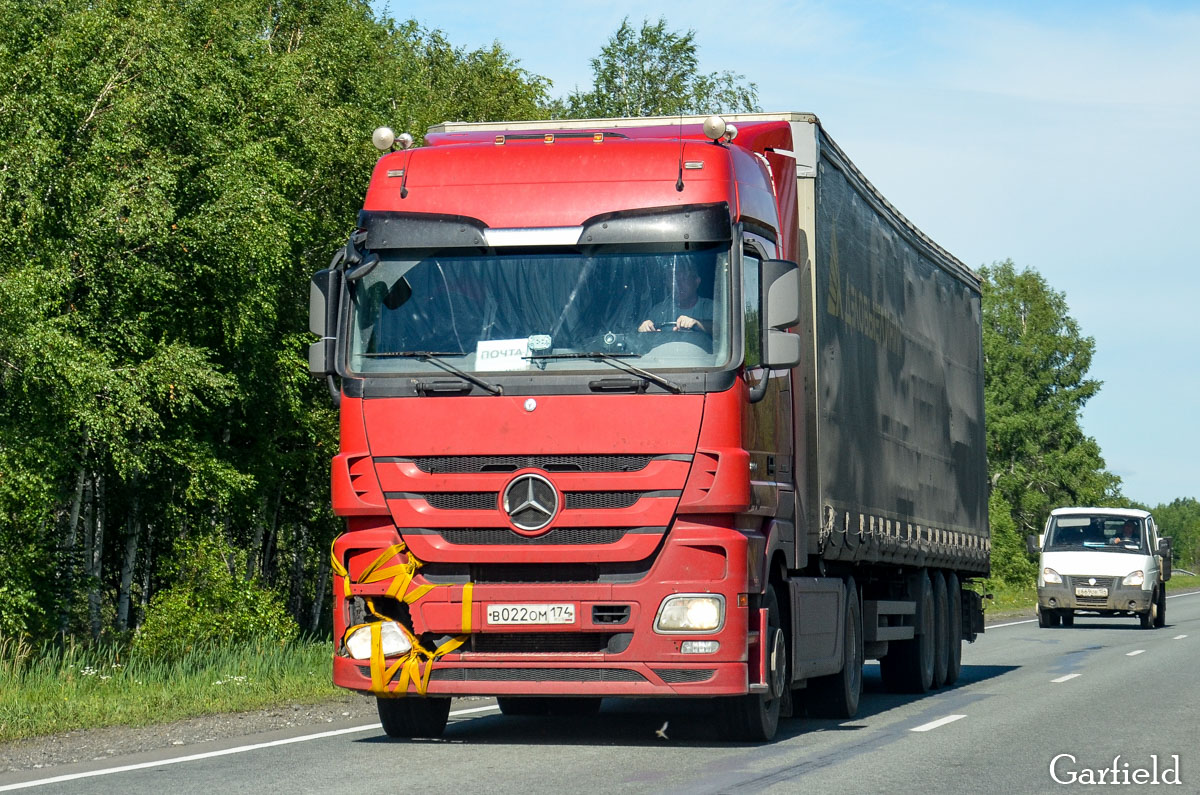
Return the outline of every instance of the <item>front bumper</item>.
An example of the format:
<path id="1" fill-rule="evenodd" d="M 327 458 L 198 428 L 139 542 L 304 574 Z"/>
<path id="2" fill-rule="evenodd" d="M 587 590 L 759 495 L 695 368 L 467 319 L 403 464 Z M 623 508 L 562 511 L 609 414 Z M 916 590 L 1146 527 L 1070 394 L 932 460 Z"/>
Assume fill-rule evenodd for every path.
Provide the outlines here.
<path id="1" fill-rule="evenodd" d="M 1114 584 L 1106 588 L 1107 594 L 1103 596 L 1081 596 L 1076 594 L 1076 588 L 1085 586 L 1077 586 L 1068 576 L 1062 584 L 1038 585 L 1038 605 L 1043 609 L 1075 610 L 1104 613 L 1137 613 L 1144 612 L 1150 608 L 1152 592 L 1139 586 L 1122 586 L 1119 580 Z"/>
<path id="2" fill-rule="evenodd" d="M 408 677 L 406 690 L 396 690 L 402 678 L 398 671 L 384 684 L 389 692 L 437 695 L 712 696 L 746 694 L 762 681 L 762 653 L 759 628 L 766 618 L 748 595 L 757 589 L 746 564 L 752 541 L 744 534 L 724 528 L 677 522 L 649 572 L 635 582 L 506 583 L 498 582 L 440 583 L 407 606 L 409 627 L 428 649 L 451 637 L 465 638 L 462 646 L 432 661 L 424 683 Z M 347 604 L 352 597 L 370 597 L 378 603 L 386 597 L 390 581 L 360 584 L 356 571 L 399 537 L 379 529 L 340 537 L 334 555 L 345 554 L 350 585 L 340 576 L 335 584 L 334 631 L 339 643 L 350 621 Z M 722 594 L 725 606 L 723 623 L 716 632 L 663 634 L 653 631 L 659 606 L 669 594 Z M 576 620 L 573 625 L 487 625 L 487 605 L 572 604 Z M 371 660 L 350 659 L 340 647 L 333 658 L 333 684 L 349 689 L 379 693 L 378 681 L 373 681 Z M 684 641 L 718 641 L 719 649 L 712 653 L 682 653 Z M 428 584 L 418 568 L 410 587 Z M 626 617 L 615 622 L 611 616 L 624 610 Z M 396 658 L 384 658 L 385 668 L 390 668 Z"/>

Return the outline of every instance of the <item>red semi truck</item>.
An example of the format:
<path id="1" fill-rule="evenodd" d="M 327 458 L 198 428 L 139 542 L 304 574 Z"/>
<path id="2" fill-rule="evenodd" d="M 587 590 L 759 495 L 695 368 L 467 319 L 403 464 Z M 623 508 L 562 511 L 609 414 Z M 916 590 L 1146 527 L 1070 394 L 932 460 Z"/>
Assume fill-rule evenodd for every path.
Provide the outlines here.
<path id="1" fill-rule="evenodd" d="M 435 736 L 443 732 L 452 696 L 495 696 L 505 714 L 586 714 L 610 696 L 710 698 L 727 737 L 765 741 L 792 711 L 848 718 L 858 710 L 864 660 L 877 658 L 889 689 L 918 693 L 956 681 L 963 642 L 982 630 L 981 598 L 963 586 L 989 572 L 979 278 L 900 215 L 861 174 L 811 114 L 779 114 L 437 125 L 420 147 L 396 146 L 385 127 L 374 138 L 382 150 L 354 233 L 311 289 L 311 371 L 327 379 L 340 408 L 340 449 L 332 466 L 332 502 L 347 527 L 333 544 L 335 684 L 377 696 L 382 725 L 391 737 Z"/>

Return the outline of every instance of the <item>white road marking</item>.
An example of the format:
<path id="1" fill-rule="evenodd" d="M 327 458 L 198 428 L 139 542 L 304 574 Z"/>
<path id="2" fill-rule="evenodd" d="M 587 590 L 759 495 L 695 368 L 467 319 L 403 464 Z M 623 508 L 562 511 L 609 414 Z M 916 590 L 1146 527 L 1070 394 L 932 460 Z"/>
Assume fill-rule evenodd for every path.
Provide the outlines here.
<path id="1" fill-rule="evenodd" d="M 1200 595 L 1200 591 L 1194 591 L 1186 593 L 1179 594 L 1169 595 L 1165 598 L 1171 599 L 1175 598 L 1179 598 L 1191 596 Z"/>
<path id="2" fill-rule="evenodd" d="M 0 792 L 16 790 L 112 774 L 165 766 L 246 752 L 255 750 L 380 729 L 379 722 L 365 725 L 329 731 L 272 741 L 252 744 L 214 751 L 194 754 L 161 760 L 64 775 L 0 786 Z M 489 706 L 465 709 L 449 712 L 451 717 L 499 710 L 498 704 Z"/>
<path id="3" fill-rule="evenodd" d="M 1126 656 L 1134 656 L 1139 655 L 1145 652 L 1147 650 L 1141 649 L 1135 650 L 1126 654 Z"/>
<path id="4" fill-rule="evenodd" d="M 1062 683 L 1081 676 L 1081 674 L 1077 673 L 1071 673 L 1052 680 L 1050 681 L 1053 683 Z"/>
<path id="5" fill-rule="evenodd" d="M 1034 623 L 1037 619 L 1028 619 L 1030 620 L 1025 620 L 1008 623 L 986 626 L 985 631 L 989 629 L 995 629 L 1030 623 Z"/>
<path id="6" fill-rule="evenodd" d="M 1188 637 L 1189 636 L 1185 634 L 1181 634 L 1176 636 L 1172 639 L 1177 640 L 1184 639 Z"/>
<path id="7" fill-rule="evenodd" d="M 966 717 L 966 715 L 957 714 L 959 715 L 950 715 L 914 728 L 910 731 L 917 732 L 926 732 Z"/>

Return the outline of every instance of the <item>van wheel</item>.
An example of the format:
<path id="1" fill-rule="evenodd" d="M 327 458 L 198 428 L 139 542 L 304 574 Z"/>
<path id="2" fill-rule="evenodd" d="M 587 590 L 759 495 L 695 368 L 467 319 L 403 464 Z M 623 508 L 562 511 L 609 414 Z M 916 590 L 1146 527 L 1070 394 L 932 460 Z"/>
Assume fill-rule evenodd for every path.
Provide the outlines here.
<path id="1" fill-rule="evenodd" d="M 1155 628 L 1161 628 L 1165 626 L 1166 602 L 1165 586 L 1160 586 L 1158 593 L 1158 606 L 1156 618 L 1154 624 Z"/>
<path id="2" fill-rule="evenodd" d="M 861 610 L 855 581 L 851 576 L 846 583 L 845 619 L 843 630 L 843 667 L 839 673 L 810 679 L 806 688 L 808 713 L 815 717 L 843 719 L 852 718 L 856 715 L 862 691 L 863 641 Z"/>
<path id="3" fill-rule="evenodd" d="M 721 734 L 729 740 L 757 742 L 773 739 L 777 729 L 785 690 L 791 686 L 789 661 L 790 653 L 786 634 L 782 626 L 778 602 L 774 587 L 768 587 L 763 599 L 763 605 L 768 611 L 767 640 L 767 667 L 766 678 L 769 686 L 767 693 L 755 693 L 718 699 L 716 704 Z"/>
<path id="4" fill-rule="evenodd" d="M 385 733 L 392 738 L 433 738 L 441 736 L 447 723 L 451 702 L 450 697 L 428 697 L 410 696 L 398 698 L 377 698 L 377 710 Z"/>
<path id="5" fill-rule="evenodd" d="M 1158 589 L 1155 589 L 1148 608 L 1144 613 L 1139 614 L 1141 628 L 1146 629 L 1152 629 L 1161 626 L 1158 621 L 1159 594 Z"/>
<path id="6" fill-rule="evenodd" d="M 933 682 L 935 645 L 935 630 L 933 589 L 927 572 L 922 570 L 911 586 L 914 592 L 908 595 L 917 602 L 917 635 L 911 640 L 889 642 L 889 652 L 880 660 L 880 671 L 885 686 L 890 692 L 923 693 L 929 690 Z"/>
<path id="7" fill-rule="evenodd" d="M 1052 628 L 1058 626 L 1061 618 L 1060 614 L 1056 610 L 1045 609 L 1039 606 L 1037 611 L 1039 627 L 1044 628 Z"/>

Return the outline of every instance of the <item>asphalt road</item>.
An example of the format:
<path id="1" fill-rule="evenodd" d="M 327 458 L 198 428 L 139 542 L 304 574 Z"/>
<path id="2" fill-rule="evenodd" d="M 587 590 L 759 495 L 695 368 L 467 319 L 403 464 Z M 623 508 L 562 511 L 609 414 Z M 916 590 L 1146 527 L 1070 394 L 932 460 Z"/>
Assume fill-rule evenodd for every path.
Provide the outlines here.
<path id="1" fill-rule="evenodd" d="M 0 777 L 0 791 L 31 786 L 39 793 L 126 793 L 343 792 L 366 793 L 429 792 L 546 793 L 581 792 L 754 793 L 762 792 L 1015 793 L 1092 789 L 1082 781 L 1116 780 L 1119 790 L 1200 793 L 1200 593 L 1170 598 L 1165 629 L 1141 630 L 1134 619 L 1077 618 L 1074 628 L 1039 629 L 1033 620 L 999 624 L 964 650 L 962 678 L 955 687 L 919 697 L 883 693 L 876 664 L 867 666 L 866 689 L 859 716 L 853 721 L 798 719 L 783 722 L 777 741 L 757 747 L 719 742 L 702 705 L 646 700 L 610 700 L 597 718 L 503 718 L 486 699 L 456 702 L 444 737 L 439 741 L 390 742 L 377 726 L 331 726 L 319 736 L 296 731 L 190 747 L 185 760 L 163 752 Z M 1153 771 L 1155 755 L 1161 784 L 1136 784 L 1142 768 Z M 655 735 L 665 721 L 667 740 Z"/>

